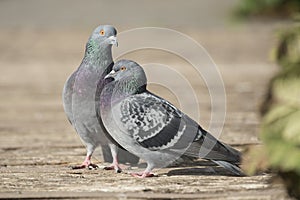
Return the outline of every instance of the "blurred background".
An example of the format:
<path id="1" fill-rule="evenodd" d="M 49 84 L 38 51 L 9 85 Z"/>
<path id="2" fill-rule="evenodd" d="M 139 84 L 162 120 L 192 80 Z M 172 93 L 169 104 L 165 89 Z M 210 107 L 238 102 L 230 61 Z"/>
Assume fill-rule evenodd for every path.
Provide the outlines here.
<path id="1" fill-rule="evenodd" d="M 61 93 L 65 80 L 79 65 L 84 53 L 85 44 L 92 30 L 100 24 L 112 24 L 121 32 L 134 28 L 149 27 L 159 27 L 173 29 L 191 37 L 204 47 L 217 65 L 224 80 L 227 97 L 227 122 L 241 120 L 251 121 L 247 126 L 258 123 L 255 111 L 260 99 L 264 92 L 268 79 L 276 69 L 269 59 L 269 50 L 276 39 L 272 31 L 282 23 L 277 20 L 259 21 L 255 20 L 245 23 L 235 23 L 232 19 L 232 13 L 238 2 L 233 0 L 223 1 L 190 1 L 186 2 L 176 1 L 132 1 L 128 2 L 118 1 L 73 1 L 69 0 L 57 1 L 41 1 L 29 0 L 25 2 L 15 0 L 9 1 L 2 0 L 0 8 L 1 50 L 0 58 L 2 75 L 0 81 L 3 98 L 3 126 L 9 129 L 15 128 L 22 132 L 37 131 L 36 127 L 27 126 L 27 123 L 35 123 L 35 126 L 42 126 L 47 122 L 48 130 L 42 130 L 51 134 L 64 133 L 73 131 L 66 121 L 61 104 Z M 145 49 L 122 56 L 140 63 L 155 62 L 165 64 L 180 70 L 183 74 L 185 70 L 190 68 L 187 62 L 167 52 Z M 208 127 L 210 120 L 211 105 L 207 88 L 201 77 L 193 78 L 192 72 L 186 76 L 190 80 L 198 96 L 203 127 Z M 248 134 L 234 134 L 241 131 L 234 125 L 226 134 L 234 142 L 241 142 L 240 137 L 249 142 Z M 160 92 L 156 86 L 159 94 L 175 103 L 179 101 L 166 90 Z M 254 131 L 248 131 L 248 127 L 244 127 L 251 135 L 250 141 L 257 141 Z M 248 113 L 246 117 L 241 114 L 241 110 Z M 195 109 L 191 107 L 186 112 L 190 113 Z M 189 51 L 187 46 L 178 47 Z M 178 42 L 170 40 L 175 47 Z M 16 141 L 8 140 L 7 145 Z M 75 135 L 67 133 L 69 138 Z M 58 142 L 65 143 L 57 137 Z M 118 45 L 122 48 L 122 40 Z M 239 103 L 231 102 L 239 99 Z M 263 78 L 257 78 L 258 73 Z M 239 135 L 237 138 L 230 135 Z M 190 97 L 182 97 L 184 100 Z M 22 142 L 24 138 L 19 138 Z M 254 84 L 262 84 L 258 86 Z"/>
<path id="2" fill-rule="evenodd" d="M 282 0 L 266 1 L 228 0 L 224 1 L 212 0 L 193 0 L 185 1 L 175 0 L 153 1 L 139 0 L 126 1 L 72 0 L 0 0 L 0 67 L 1 71 L 0 82 L 0 142 L 2 166 L 34 165 L 35 162 L 42 165 L 80 163 L 85 155 L 85 150 L 74 130 L 68 122 L 62 108 L 61 94 L 64 83 L 68 77 L 79 65 L 84 53 L 85 44 L 90 34 L 95 27 L 101 24 L 113 24 L 119 32 L 142 27 L 159 27 L 173 29 L 191 37 L 204 47 L 218 67 L 225 86 L 226 96 L 226 118 L 221 139 L 229 144 L 238 146 L 243 150 L 252 145 L 257 145 L 261 143 L 258 138 L 261 122 L 260 106 L 267 96 L 272 77 L 280 71 L 271 50 L 275 48 L 280 38 L 277 33 L 295 24 L 292 19 L 299 10 L 299 1 L 286 1 Z M 190 71 L 184 72 L 188 65 L 186 61 L 166 52 L 148 49 L 127 54 L 123 56 L 141 63 L 154 62 L 166 64 L 180 70 L 188 77 L 194 76 Z M 209 125 L 211 116 L 211 103 L 207 87 L 201 79 L 189 78 L 199 100 L 198 104 L 201 115 L 201 123 L 206 129 Z M 177 105 L 179 98 L 167 89 L 153 85 L 151 89 L 156 93 L 166 98 Z M 6 186 L 4 191 L 14 191 L 13 187 Z M 189 101 L 190 96 L 179 96 Z M 189 114 L 194 108 L 184 110 Z M 18 181 L 14 179 L 6 175 L 12 181 Z M 177 41 L 170 41 L 176 46 Z M 119 41 L 120 47 L 123 41 Z M 162 78 L 167 74 L 161 74 Z M 212 123 L 223 123 L 216 121 Z"/>

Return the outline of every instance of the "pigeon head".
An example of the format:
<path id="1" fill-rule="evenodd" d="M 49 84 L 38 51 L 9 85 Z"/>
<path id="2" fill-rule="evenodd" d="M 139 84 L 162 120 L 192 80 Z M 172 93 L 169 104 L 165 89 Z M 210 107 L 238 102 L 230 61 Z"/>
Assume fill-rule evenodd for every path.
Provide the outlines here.
<path id="1" fill-rule="evenodd" d="M 118 45 L 116 35 L 117 35 L 117 31 L 113 26 L 109 25 L 101 25 L 97 27 L 93 32 L 90 39 L 91 39 L 102 44 L 103 45 L 107 44 L 108 45 Z"/>
<path id="2" fill-rule="evenodd" d="M 117 31 L 113 26 L 109 25 L 100 25 L 94 30 L 89 39 L 86 46 L 86 53 L 89 54 L 96 54 L 102 49 L 108 49 L 110 50 L 112 45 L 114 45 L 118 46 L 117 37 L 116 38 L 117 32 Z"/>
<path id="3" fill-rule="evenodd" d="M 115 83 L 119 89 L 124 91 L 122 92 L 131 93 L 141 92 L 145 90 L 146 90 L 147 80 L 145 73 L 142 67 L 137 63 L 133 61 L 124 59 L 119 61 L 115 63 L 112 70 L 105 78 L 108 79 L 113 79 L 112 82 L 116 82 Z"/>

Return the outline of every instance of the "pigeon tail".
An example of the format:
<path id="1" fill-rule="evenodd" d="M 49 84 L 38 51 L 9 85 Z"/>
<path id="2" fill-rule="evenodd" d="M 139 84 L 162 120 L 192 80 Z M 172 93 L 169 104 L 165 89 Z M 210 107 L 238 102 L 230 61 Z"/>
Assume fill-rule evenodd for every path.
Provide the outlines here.
<path id="1" fill-rule="evenodd" d="M 245 175 L 242 171 L 237 165 L 224 161 L 211 160 L 211 161 L 224 168 L 228 170 L 234 174 L 238 176 L 245 176 Z"/>
<path id="2" fill-rule="evenodd" d="M 201 158 L 209 160 L 227 169 L 237 175 L 244 175 L 238 165 L 241 161 L 241 153 L 235 149 L 230 146 L 219 141 L 209 133 L 203 129 L 199 126 L 198 133 L 199 131 L 198 135 L 185 153 L 188 156 Z"/>

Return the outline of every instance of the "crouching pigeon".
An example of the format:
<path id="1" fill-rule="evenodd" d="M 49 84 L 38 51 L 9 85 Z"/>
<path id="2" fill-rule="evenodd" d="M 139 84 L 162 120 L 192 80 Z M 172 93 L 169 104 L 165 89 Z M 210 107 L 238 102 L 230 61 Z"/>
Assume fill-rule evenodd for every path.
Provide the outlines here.
<path id="1" fill-rule="evenodd" d="M 187 156 L 193 158 L 203 158 L 214 162 L 230 171 L 236 175 L 243 175 L 238 165 L 241 159 L 240 152 L 225 144 L 219 141 L 206 131 L 197 123 L 170 103 L 162 98 L 150 92 L 146 89 L 147 81 L 144 71 L 136 62 L 128 60 L 121 60 L 114 64 L 112 71 L 104 78 L 111 80 L 105 86 L 101 93 L 100 112 L 104 125 L 107 129 L 111 139 L 129 151 L 147 162 L 147 168 L 142 173 L 132 173 L 132 175 L 143 178 L 154 176 L 151 172 L 155 167 L 164 167 L 175 161 L 182 156 Z"/>
<path id="2" fill-rule="evenodd" d="M 65 84 L 63 91 L 63 103 L 65 112 L 70 122 L 86 146 L 87 150 L 86 158 L 82 164 L 74 167 L 74 169 L 90 167 L 98 167 L 91 163 L 91 157 L 96 148 L 101 145 L 106 149 L 105 147 L 110 146 L 113 160 L 113 164 L 105 169 L 115 169 L 118 173 L 121 169 L 118 163 L 117 154 L 118 148 L 107 139 L 104 133 L 106 131 L 96 111 L 96 107 L 99 107 L 99 96 L 102 89 L 104 84 L 104 77 L 111 71 L 113 64 L 111 48 L 112 50 L 112 45 L 117 44 L 116 36 L 117 32 L 115 28 L 109 25 L 101 25 L 94 30 L 87 43 L 84 57 L 79 67 L 68 79 Z M 122 157 L 127 156 L 127 161 L 135 163 L 138 162 L 138 158 L 132 154 L 128 155 L 129 153 L 124 152 Z"/>

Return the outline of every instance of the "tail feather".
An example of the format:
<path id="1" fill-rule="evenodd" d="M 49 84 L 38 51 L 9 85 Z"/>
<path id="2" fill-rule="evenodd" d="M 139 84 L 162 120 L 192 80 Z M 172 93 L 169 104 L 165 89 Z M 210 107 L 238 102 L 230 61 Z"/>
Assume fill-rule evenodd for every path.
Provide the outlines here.
<path id="1" fill-rule="evenodd" d="M 221 161 L 211 160 L 213 162 L 226 169 L 230 171 L 234 174 L 240 176 L 245 176 L 245 175 L 239 167 L 235 165 L 225 161 Z"/>
<path id="2" fill-rule="evenodd" d="M 244 175 L 240 168 L 236 165 L 240 164 L 241 160 L 241 153 L 235 149 L 230 146 L 219 141 L 206 131 L 199 126 L 199 134 L 197 138 L 193 142 L 185 153 L 185 155 L 187 155 L 193 157 L 199 157 L 205 159 L 210 160 L 235 174 L 240 176 Z"/>

